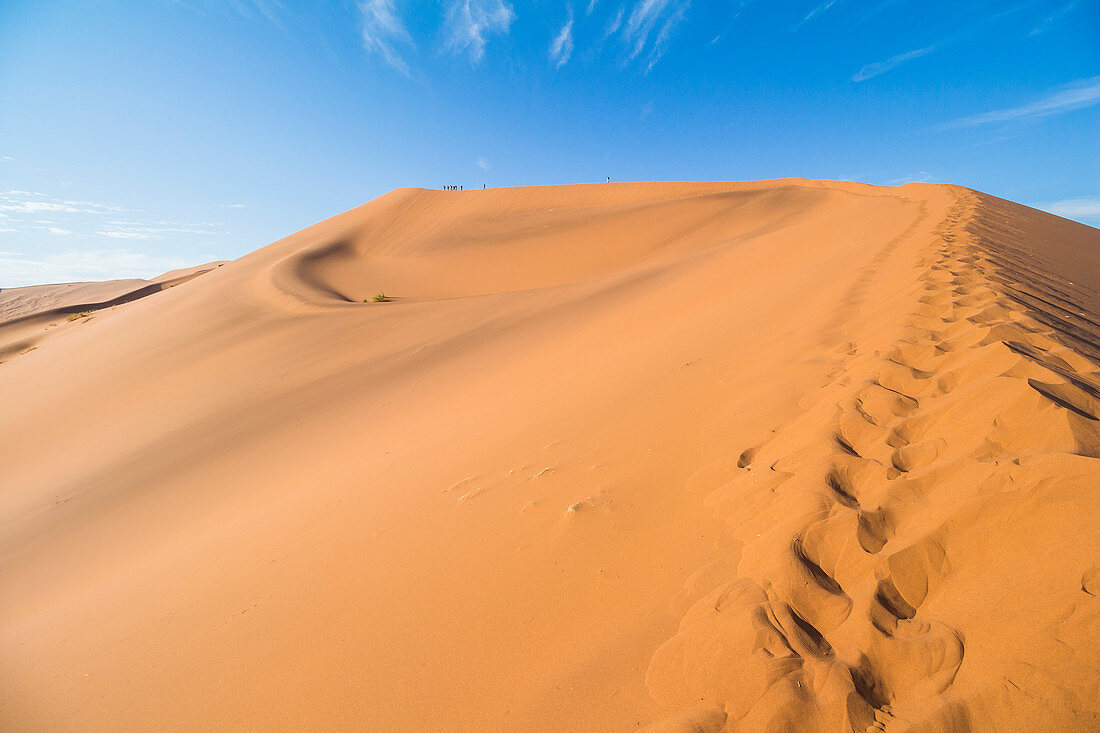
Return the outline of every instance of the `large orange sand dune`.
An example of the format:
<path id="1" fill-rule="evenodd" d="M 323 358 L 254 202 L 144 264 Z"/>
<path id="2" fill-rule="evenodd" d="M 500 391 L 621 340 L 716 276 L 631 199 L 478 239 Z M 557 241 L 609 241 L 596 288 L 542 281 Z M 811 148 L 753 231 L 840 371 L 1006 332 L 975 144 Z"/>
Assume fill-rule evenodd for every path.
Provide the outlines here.
<path id="1" fill-rule="evenodd" d="M 401 189 L 169 289 L 103 285 L 91 305 L 42 289 L 0 293 L 0 722 L 4 730 L 387 730 L 722 731 L 984 731 L 1097 730 L 1100 710 L 1100 231 L 958 187 L 913 184 L 896 188 L 789 180 L 739 184 L 623 184 L 448 192 Z"/>

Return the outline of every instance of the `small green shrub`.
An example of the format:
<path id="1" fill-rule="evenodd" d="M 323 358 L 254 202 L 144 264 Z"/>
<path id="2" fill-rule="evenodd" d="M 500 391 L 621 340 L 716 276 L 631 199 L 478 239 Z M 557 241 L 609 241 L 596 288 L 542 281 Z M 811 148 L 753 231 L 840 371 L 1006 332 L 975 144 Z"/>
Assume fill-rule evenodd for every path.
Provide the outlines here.
<path id="1" fill-rule="evenodd" d="M 78 319 L 83 317 L 87 317 L 91 315 L 91 311 L 85 311 L 83 312 L 75 313 L 68 316 L 66 320 L 70 322 Z"/>
<path id="2" fill-rule="evenodd" d="M 371 298 L 371 302 L 377 303 L 386 302 L 388 299 L 384 292 L 380 291 Z"/>

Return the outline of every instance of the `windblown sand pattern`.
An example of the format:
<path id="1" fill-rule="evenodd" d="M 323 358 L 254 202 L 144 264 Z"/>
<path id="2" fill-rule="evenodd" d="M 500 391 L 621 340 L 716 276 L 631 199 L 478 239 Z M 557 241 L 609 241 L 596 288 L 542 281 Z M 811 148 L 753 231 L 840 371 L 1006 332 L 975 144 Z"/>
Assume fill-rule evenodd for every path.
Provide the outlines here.
<path id="1" fill-rule="evenodd" d="M 155 281 L 0 291 L 0 727 L 15 730 L 366 730 L 983 731 L 1098 730 L 1100 714 L 1100 231 L 958 187 L 912 184 L 897 188 L 793 180 L 740 184 L 623 184 L 457 192 L 400 190 L 218 268 L 201 268 Z"/>

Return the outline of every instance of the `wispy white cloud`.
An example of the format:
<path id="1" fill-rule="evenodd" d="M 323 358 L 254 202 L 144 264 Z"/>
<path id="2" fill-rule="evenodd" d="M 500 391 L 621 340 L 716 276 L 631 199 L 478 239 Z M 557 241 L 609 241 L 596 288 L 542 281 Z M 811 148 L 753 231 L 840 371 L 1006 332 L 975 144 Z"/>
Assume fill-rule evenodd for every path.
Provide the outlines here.
<path id="1" fill-rule="evenodd" d="M 807 13 L 791 30 L 796 31 L 815 18 L 829 10 L 832 6 L 836 4 L 837 0 L 826 0 L 816 6 Z"/>
<path id="2" fill-rule="evenodd" d="M 9 162 L 14 160 L 13 156 L 7 155 L 0 155 L 0 162 Z"/>
<path id="3" fill-rule="evenodd" d="M 118 239 L 146 240 L 155 239 L 162 239 L 172 235 L 184 234 L 209 235 L 214 233 L 204 227 L 209 225 L 191 225 L 165 220 L 149 222 L 121 221 L 107 221 L 98 230 L 94 232 L 94 236 L 100 236 Z"/>
<path id="4" fill-rule="evenodd" d="M 175 4 L 199 15 L 205 16 L 207 15 L 204 11 L 197 7 L 183 0 L 170 0 Z"/>
<path id="5" fill-rule="evenodd" d="M 169 220 L 149 220 L 139 216 L 140 212 L 128 211 L 123 208 L 90 201 L 61 199 L 38 192 L 18 190 L 0 191 L 0 221 L 5 232 L 20 232 L 32 236 L 39 233 L 70 236 L 79 239 L 93 239 L 99 237 L 118 239 L 161 239 L 183 234 L 212 235 L 211 227 L 216 228 L 221 225 L 183 223 Z"/>
<path id="6" fill-rule="evenodd" d="M 1057 201 L 1032 204 L 1033 207 L 1064 217 L 1100 226 L 1100 196 L 1068 199 Z"/>
<path id="7" fill-rule="evenodd" d="M 586 16 L 591 16 L 597 6 L 598 0 L 589 0 L 586 10 Z"/>
<path id="8" fill-rule="evenodd" d="M 922 48 L 916 49 L 896 55 L 885 60 L 868 64 L 859 70 L 851 79 L 855 82 L 861 82 L 889 71 L 902 64 L 930 53 L 936 50 L 936 44 Z"/>
<path id="9" fill-rule="evenodd" d="M 687 2 L 678 8 L 666 19 L 657 35 L 647 61 L 646 71 L 647 75 L 666 52 L 675 27 L 684 19 L 688 7 Z"/>
<path id="10" fill-rule="evenodd" d="M 446 48 L 456 54 L 467 54 L 474 65 L 479 64 L 483 57 L 488 36 L 495 34 L 507 35 L 516 16 L 511 6 L 503 0 L 456 0 L 449 8 L 445 18 Z"/>
<path id="11" fill-rule="evenodd" d="M 34 258 L 26 257 L 17 252 L 0 252 L 0 287 L 15 287 L 38 284 L 136 278 L 148 278 L 192 264 L 175 257 L 165 257 L 124 249 L 100 249 L 96 250 L 68 250 Z"/>
<path id="12" fill-rule="evenodd" d="M 0 190 L 0 226 L 6 251 L 0 253 L 0 288 L 49 282 L 62 282 L 151 276 L 189 264 L 181 258 L 152 250 L 137 251 L 141 246 L 185 247 L 200 243 L 211 247 L 213 237 L 224 230 L 222 224 L 185 222 L 150 217 L 140 211 L 86 200 L 63 199 L 40 192 L 24 190 Z M 124 240 L 132 249 L 118 248 Z"/>
<path id="13" fill-rule="evenodd" d="M 706 45 L 709 47 L 713 46 L 726 37 L 742 14 L 747 7 L 755 1 L 753 0 L 736 0 L 728 10 L 732 11 L 723 25 Z"/>
<path id="14" fill-rule="evenodd" d="M 232 208 L 237 209 L 242 208 L 246 208 L 247 205 L 243 203 L 234 203 L 230 204 L 222 204 L 221 207 L 224 208 Z"/>
<path id="15" fill-rule="evenodd" d="M 0 191 L 0 211 L 24 214 L 32 214 L 44 212 L 102 214 L 121 210 L 116 207 L 108 206 L 94 202 L 67 200 L 60 199 L 38 192 L 19 190 Z"/>
<path id="16" fill-rule="evenodd" d="M 569 59 L 572 53 L 574 43 L 572 33 L 574 21 L 572 6 L 567 6 L 568 18 L 566 22 L 562 27 L 556 37 L 551 42 L 549 50 L 549 59 L 555 68 L 561 68 Z"/>
<path id="17" fill-rule="evenodd" d="M 77 213 L 81 210 L 66 204 L 55 202 L 33 201 L 20 201 L 18 202 L 0 204 L 0 210 L 22 213 L 33 213 L 50 211 L 59 212 Z"/>
<path id="18" fill-rule="evenodd" d="M 261 16 L 284 32 L 286 29 L 274 9 L 276 7 L 280 9 L 284 7 L 280 0 L 229 0 L 229 4 L 240 16 L 250 19 L 255 19 L 253 11 L 258 11 Z M 177 4 L 204 15 L 202 11 L 187 4 L 176 0 Z"/>
<path id="19" fill-rule="evenodd" d="M 283 3 L 279 0 L 229 0 L 229 5 L 240 17 L 255 21 L 255 15 L 252 11 L 259 11 L 263 18 L 280 30 L 286 32 L 286 27 L 275 12 L 275 8 L 284 9 Z M 188 3 L 175 0 L 176 4 L 183 7 L 203 15 L 207 14 L 197 8 L 191 7 Z"/>
<path id="20" fill-rule="evenodd" d="M 489 167 L 488 161 L 482 157 L 477 157 L 477 166 L 483 171 L 487 171 Z"/>
<path id="21" fill-rule="evenodd" d="M 1042 34 L 1049 30 L 1063 17 L 1073 11 L 1079 5 L 1078 0 L 1074 0 L 1056 9 L 1053 13 L 1043 18 L 1039 25 L 1034 28 L 1029 35 L 1034 36 Z"/>
<path id="22" fill-rule="evenodd" d="M 619 31 L 623 21 L 625 11 L 624 7 L 620 6 L 615 14 L 605 27 L 604 32 L 602 36 L 602 40 L 605 40 Z"/>
<path id="23" fill-rule="evenodd" d="M 622 9 L 607 28 L 605 38 L 620 31 L 621 37 L 628 49 L 628 56 L 631 61 L 642 59 L 647 74 L 666 52 L 676 28 L 684 18 L 690 5 L 690 0 L 638 0 L 625 20 Z"/>
<path id="24" fill-rule="evenodd" d="M 1042 98 L 1020 106 L 987 112 L 962 118 L 946 124 L 944 128 L 970 127 L 1002 122 L 1040 119 L 1100 104 L 1100 76 L 1073 82 Z"/>
<path id="25" fill-rule="evenodd" d="M 267 20 L 276 26 L 281 30 L 287 30 L 274 11 L 272 5 L 283 7 L 279 0 L 252 0 L 254 5 Z"/>
<path id="26" fill-rule="evenodd" d="M 670 0 L 639 0 L 627 20 L 623 31 L 624 37 L 634 46 L 631 55 L 632 59 L 637 57 L 645 47 L 653 30 L 665 9 L 669 4 Z"/>
<path id="27" fill-rule="evenodd" d="M 368 54 L 375 54 L 381 57 L 388 65 L 406 76 L 410 76 L 409 66 L 397 48 L 404 46 L 415 50 L 415 45 L 404 24 L 396 13 L 393 0 L 361 0 L 358 4 L 362 25 L 361 33 L 363 45 Z"/>
<path id="28" fill-rule="evenodd" d="M 122 230 L 104 230 L 97 233 L 101 236 L 117 239 L 148 240 L 154 238 L 154 235 L 145 232 Z"/>

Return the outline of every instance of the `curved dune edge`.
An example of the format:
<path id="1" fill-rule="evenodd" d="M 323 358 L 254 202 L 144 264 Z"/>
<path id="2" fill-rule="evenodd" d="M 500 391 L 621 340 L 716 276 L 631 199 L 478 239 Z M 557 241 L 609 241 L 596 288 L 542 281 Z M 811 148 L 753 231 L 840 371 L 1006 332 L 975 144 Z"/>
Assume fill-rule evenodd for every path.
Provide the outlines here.
<path id="1" fill-rule="evenodd" d="M 663 704 L 704 711 L 676 715 L 652 730 L 839 731 L 1091 730 L 1100 726 L 1100 650 L 1094 640 L 1100 624 L 1100 460 L 1100 368 L 1079 352 L 1094 348 L 1100 329 L 1087 304 L 1096 291 L 1045 270 L 1019 227 L 1024 214 L 982 195 L 962 191 L 913 270 L 912 310 L 903 331 L 887 341 L 870 327 L 854 331 L 830 378 L 797 421 L 779 427 L 767 441 L 717 463 L 696 477 L 714 487 L 707 503 L 728 526 L 720 541 L 728 554 L 693 574 L 685 597 L 698 599 L 684 615 L 679 631 L 655 653 L 646 683 Z"/>
<path id="2" fill-rule="evenodd" d="M 226 264 L 219 261 L 168 272 L 150 280 L 127 280 L 35 286 L 3 289 L 0 296 L 0 364 L 7 360 L 34 350 L 42 340 L 52 335 L 51 330 L 66 322 L 79 321 L 85 324 L 95 312 L 127 304 L 183 284 Z"/>
<path id="3" fill-rule="evenodd" d="M 302 232 L 286 241 L 309 239 L 308 245 L 292 248 L 263 269 L 254 282 L 255 292 L 273 305 L 291 311 L 345 308 L 367 301 L 386 286 L 406 303 L 514 293 L 567 286 L 622 274 L 665 256 L 703 246 L 730 246 L 812 215 L 838 193 L 866 195 L 874 188 L 860 184 L 792 180 L 770 181 L 767 186 L 751 183 L 581 185 L 464 192 L 460 197 L 451 192 L 402 188 Z"/>

